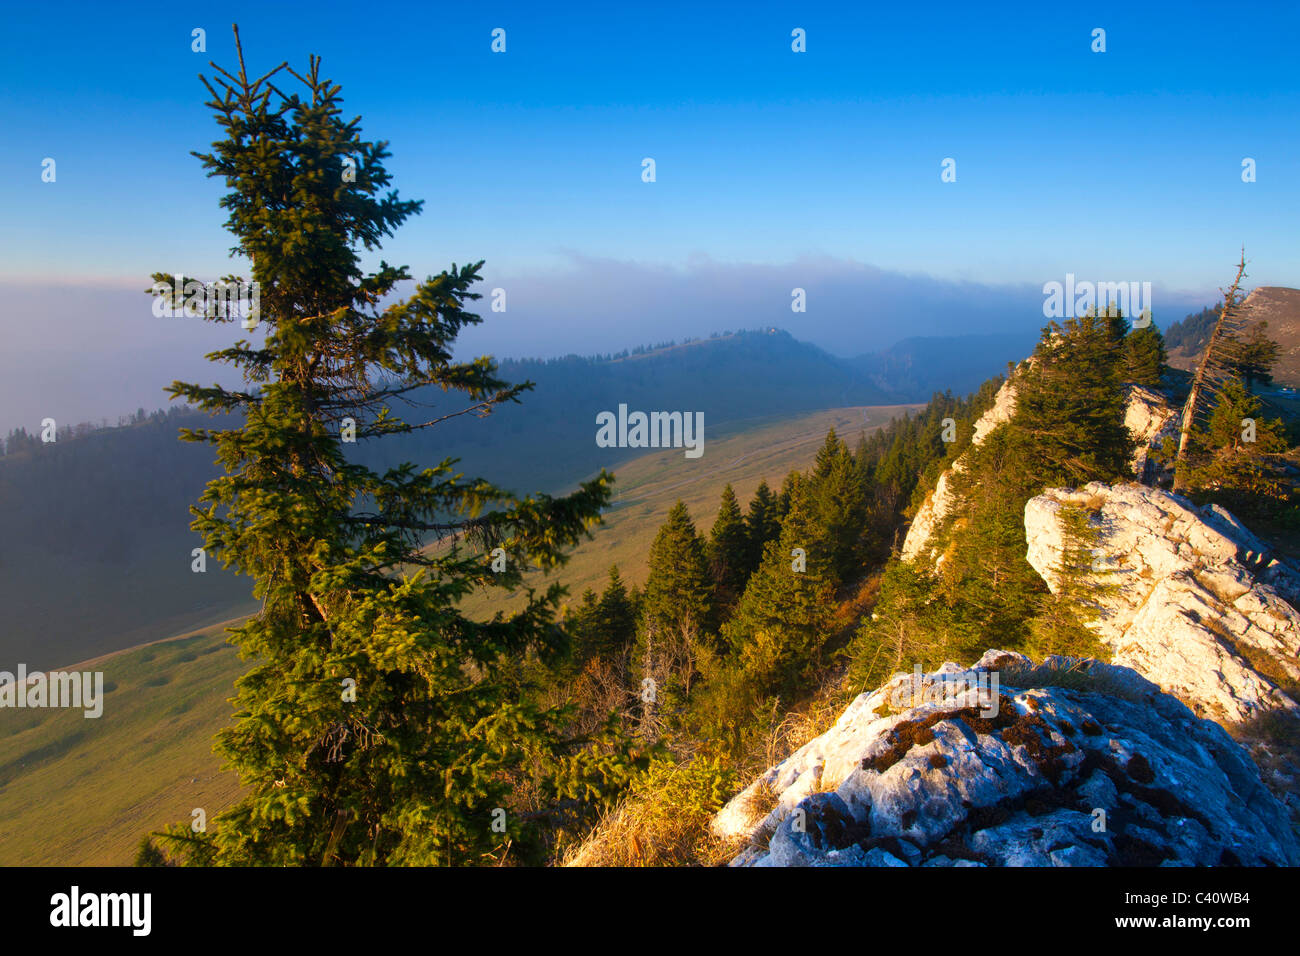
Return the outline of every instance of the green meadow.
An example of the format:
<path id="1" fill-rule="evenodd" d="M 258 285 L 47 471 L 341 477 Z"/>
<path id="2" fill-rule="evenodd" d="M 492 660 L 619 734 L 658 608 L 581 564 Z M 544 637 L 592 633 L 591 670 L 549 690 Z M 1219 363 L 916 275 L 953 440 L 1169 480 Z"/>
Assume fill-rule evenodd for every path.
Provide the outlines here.
<path id="1" fill-rule="evenodd" d="M 239 787 L 234 775 L 221 771 L 211 739 L 231 719 L 233 682 L 246 666 L 225 639 L 224 624 L 116 653 L 64 669 L 104 671 L 104 715 L 88 720 L 80 710 L 0 710 L 0 865 L 130 865 L 143 834 L 164 824 L 189 821 L 198 807 L 210 818 L 236 798 Z M 593 535 L 553 577 L 568 586 L 570 599 L 577 600 L 585 587 L 602 588 L 610 565 L 618 564 L 628 584 L 644 584 L 648 549 L 669 508 L 682 498 L 701 532 L 710 528 L 724 484 L 731 482 L 744 508 L 761 480 L 778 490 L 787 471 L 808 466 L 831 426 L 853 446 L 861 432 L 873 430 L 914 405 L 833 409 L 786 418 L 750 422 L 710 438 L 700 459 L 686 459 L 681 449 L 662 450 L 630 461 L 617 469 L 614 502 Z M 470 613 L 480 617 L 519 606 L 516 598 L 480 594 L 465 602 Z"/>

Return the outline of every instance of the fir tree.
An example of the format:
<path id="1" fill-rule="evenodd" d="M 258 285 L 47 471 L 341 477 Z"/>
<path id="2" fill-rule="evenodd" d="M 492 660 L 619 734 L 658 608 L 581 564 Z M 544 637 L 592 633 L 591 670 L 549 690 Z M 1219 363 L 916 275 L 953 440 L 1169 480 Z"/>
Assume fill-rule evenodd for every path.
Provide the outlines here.
<path id="1" fill-rule="evenodd" d="M 748 543 L 744 521 L 733 488 L 728 482 L 722 493 L 719 511 L 712 527 L 706 553 L 715 588 L 715 606 L 721 612 L 729 611 L 743 591 L 747 577 Z"/>
<path id="2" fill-rule="evenodd" d="M 1166 367 L 1167 355 L 1163 337 L 1157 328 L 1153 324 L 1131 330 L 1125 340 L 1124 359 L 1125 381 L 1150 388 L 1159 388 Z"/>
<path id="3" fill-rule="evenodd" d="M 1087 625 L 1098 617 L 1101 598 L 1116 588 L 1109 575 L 1095 568 L 1094 550 L 1099 539 L 1099 532 L 1089 512 L 1075 505 L 1065 505 L 1058 513 L 1063 545 L 1061 556 L 1053 569 L 1053 591 L 1041 597 L 1037 616 L 1030 624 L 1030 633 L 1026 648 L 1030 656 L 1041 659 L 1051 655 L 1061 655 L 1109 660 L 1109 651 Z"/>
<path id="4" fill-rule="evenodd" d="M 763 561 L 749 582 L 733 616 L 723 628 L 723 638 L 737 662 L 745 681 L 757 696 L 777 695 L 789 700 L 805 683 L 828 636 L 835 605 L 829 543 L 824 529 L 817 527 L 806 498 L 795 490 L 791 511 L 783 523 L 780 537 L 766 546 Z"/>
<path id="5" fill-rule="evenodd" d="M 775 514 L 778 521 L 783 521 L 790 512 L 797 494 L 802 477 L 798 471 L 792 471 L 784 477 L 781 490 L 777 498 Z"/>
<path id="6" fill-rule="evenodd" d="M 636 610 L 633 598 L 627 593 L 616 564 L 609 569 L 608 584 L 601 596 L 598 609 L 605 635 L 604 652 L 619 653 L 630 646 L 635 636 L 636 618 Z"/>
<path id="7" fill-rule="evenodd" d="M 759 567 L 766 543 L 774 538 L 780 533 L 780 521 L 776 496 L 771 491 L 764 479 L 759 485 L 751 502 L 745 518 L 746 546 L 746 577 L 751 574 Z"/>
<path id="8" fill-rule="evenodd" d="M 860 472 L 846 446 L 831 430 L 817 457 L 813 471 L 804 488 L 811 519 L 818 527 L 828 549 L 827 559 L 835 583 L 854 577 L 863 561 L 865 543 L 863 538 L 867 525 L 867 498 Z"/>
<path id="9" fill-rule="evenodd" d="M 1045 328 L 1033 359 L 1018 380 L 1014 433 L 1031 444 L 1035 471 L 1045 483 L 1079 486 L 1094 480 L 1110 481 L 1128 475 L 1134 442 L 1125 425 L 1126 407 L 1121 385 L 1123 377 L 1122 343 L 1112 317 L 1089 315 Z"/>
<path id="10" fill-rule="evenodd" d="M 364 442 L 421 430 L 463 413 L 485 414 L 531 387 L 500 382 L 490 359 L 454 362 L 451 349 L 459 331 L 482 320 L 464 307 L 475 298 L 480 264 L 451 268 L 418 284 L 409 298 L 379 307 L 409 272 L 382 262 L 366 273 L 360 259 L 421 207 L 389 190 L 385 144 L 362 139 L 358 119 L 341 119 L 340 87 L 322 76 L 317 56 L 303 74 L 288 70 L 305 91 L 286 95 L 271 80 L 283 66 L 250 80 L 236 33 L 240 69 L 205 82 L 224 137 L 199 159 L 230 190 L 220 203 L 260 294 L 261 343 L 243 340 L 208 357 L 243 370 L 243 388 L 174 383 L 168 391 L 212 413 L 238 412 L 241 427 L 186 429 L 182 438 L 213 445 L 227 474 L 208 484 L 193 524 L 210 555 L 251 578 L 262 610 L 230 633 L 252 667 L 237 683 L 235 725 L 221 734 L 216 748 L 239 777 L 243 795 L 200 835 L 173 828 L 171 845 L 193 861 L 214 864 L 450 864 L 492 859 L 508 841 L 526 839 L 520 814 L 507 814 L 507 833 L 493 832 L 492 809 L 511 808 L 520 766 L 542 766 L 534 785 L 560 797 L 583 797 L 596 772 L 618 777 L 618 763 L 583 750 L 566 754 L 557 737 L 560 716 L 520 701 L 510 683 L 511 663 L 530 648 L 550 654 L 562 641 L 552 617 L 561 591 L 531 592 L 523 611 L 480 623 L 462 615 L 457 602 L 475 590 L 517 588 L 527 563 L 554 567 L 597 519 L 612 480 L 604 473 L 566 498 L 518 498 L 484 481 L 463 479 L 451 459 L 423 468 L 408 463 L 378 473 L 351 460 L 345 435 Z M 429 399 L 463 393 L 465 401 L 412 424 L 393 410 L 414 393 Z M 493 571 L 489 552 L 499 547 L 508 555 L 507 570 Z M 422 550 L 430 535 L 443 538 L 443 548 Z"/>
<path id="11" fill-rule="evenodd" d="M 703 543 L 697 533 L 684 502 L 678 500 L 657 534 L 649 553 L 649 574 L 644 594 L 641 623 L 644 630 L 667 632 L 675 631 L 684 625 L 696 628 L 702 633 L 711 631 L 713 623 L 713 586 Z"/>
<path id="12" fill-rule="evenodd" d="M 1270 385 L 1273 381 L 1271 372 L 1279 357 L 1279 345 L 1267 335 L 1268 322 L 1260 320 L 1241 335 L 1233 336 L 1228 343 L 1226 364 L 1230 373 L 1240 378 L 1247 392 L 1252 392 L 1256 385 Z"/>

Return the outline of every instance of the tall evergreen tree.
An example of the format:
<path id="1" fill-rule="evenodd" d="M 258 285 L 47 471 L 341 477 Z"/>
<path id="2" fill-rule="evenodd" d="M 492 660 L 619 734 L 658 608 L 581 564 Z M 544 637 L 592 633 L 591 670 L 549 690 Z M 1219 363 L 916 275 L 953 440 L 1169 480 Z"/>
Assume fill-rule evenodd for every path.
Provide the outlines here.
<path id="1" fill-rule="evenodd" d="M 1273 383 L 1272 370 L 1279 356 L 1279 345 L 1267 335 L 1268 322 L 1261 320 L 1239 335 L 1233 336 L 1227 346 L 1227 365 L 1229 372 L 1239 378 L 1247 392 L 1252 392 L 1256 385 L 1269 385 Z"/>
<path id="2" fill-rule="evenodd" d="M 797 471 L 791 471 L 784 478 L 781 490 L 778 496 L 775 513 L 778 521 L 783 521 L 790 512 L 794 502 L 803 476 Z"/>
<path id="3" fill-rule="evenodd" d="M 789 699 L 805 682 L 825 641 L 834 612 L 834 576 L 831 564 L 831 540 L 825 528 L 819 526 L 802 487 L 793 493 L 791 512 L 783 523 L 779 538 L 767 544 L 762 564 L 751 578 L 731 620 L 723 627 L 723 638 L 739 665 L 746 682 L 758 696 L 777 695 Z"/>
<path id="4" fill-rule="evenodd" d="M 1201 445 L 1211 452 L 1237 452 L 1241 451 L 1277 453 L 1286 451 L 1286 443 L 1281 420 L 1262 421 L 1263 402 L 1252 395 L 1240 379 L 1233 377 L 1225 381 L 1216 397 L 1216 405 L 1209 417 L 1204 433 L 1199 435 Z M 1248 441 L 1244 435 L 1253 436 Z"/>
<path id="5" fill-rule="evenodd" d="M 576 797 L 590 773 L 613 768 L 586 751 L 557 762 L 559 719 L 516 698 L 508 679 L 511 661 L 531 647 L 547 654 L 559 643 L 553 617 L 560 589 L 530 595 L 523 611 L 480 623 L 461 614 L 458 601 L 476 590 L 517 588 L 526 562 L 553 567 L 579 541 L 609 499 L 611 478 L 603 473 L 566 498 L 517 497 L 482 480 L 463 480 L 450 459 L 424 469 L 408 463 L 377 473 L 348 456 L 348 440 L 370 441 L 431 427 L 451 416 L 488 412 L 531 387 L 501 382 L 490 359 L 454 362 L 451 348 L 460 330 L 482 321 L 467 309 L 481 264 L 452 268 L 417 284 L 410 298 L 379 306 L 410 274 L 384 262 L 366 273 L 360 258 L 421 207 L 389 190 L 385 144 L 362 139 L 358 119 L 341 119 L 340 87 L 322 76 L 317 56 L 303 74 L 288 70 L 305 91 L 286 95 L 271 79 L 287 65 L 251 80 L 236 33 L 240 69 L 205 82 L 224 137 L 198 158 L 230 190 L 220 202 L 260 295 L 261 342 L 241 340 L 208 356 L 243 371 L 243 388 L 174 383 L 168 391 L 213 413 L 237 412 L 241 427 L 185 429 L 183 439 L 213 444 L 227 475 L 212 480 L 193 514 L 209 555 L 251 578 L 262 608 L 230 637 L 254 664 L 237 683 L 235 724 L 218 738 L 217 750 L 239 775 L 243 794 L 200 835 L 173 829 L 171 844 L 197 862 L 240 865 L 443 864 L 485 860 L 525 834 L 518 815 L 508 815 L 508 833 L 493 832 L 492 809 L 510 806 L 519 766 L 548 764 L 537 786 Z M 463 393 L 465 399 L 425 421 L 406 422 L 393 409 L 419 388 L 425 397 Z M 507 556 L 506 570 L 495 572 L 489 551 Z M 429 535 L 442 536 L 443 548 L 422 550 Z"/>
<path id="6" fill-rule="evenodd" d="M 706 553 L 715 586 L 715 606 L 720 612 L 731 609 L 743 591 L 748 575 L 746 566 L 748 557 L 746 529 L 740 508 L 732 486 L 728 483 L 722 492 L 719 510 L 712 527 Z"/>
<path id="7" fill-rule="evenodd" d="M 1040 597 L 1038 615 L 1031 621 L 1027 649 L 1031 656 L 1042 659 L 1053 654 L 1109 660 L 1110 652 L 1087 625 L 1098 617 L 1102 597 L 1114 591 L 1116 586 L 1107 573 L 1095 569 L 1094 552 L 1099 539 L 1099 532 L 1090 514 L 1079 506 L 1065 505 L 1058 514 L 1063 544 L 1062 552 L 1052 571 L 1052 591 Z"/>
<path id="8" fill-rule="evenodd" d="M 827 557 L 836 583 L 853 577 L 861 564 L 864 553 L 864 536 L 868 523 L 867 496 L 861 474 L 843 441 L 839 440 L 832 429 L 817 457 L 811 477 L 805 483 L 804 490 L 811 519 L 820 529 L 829 549 Z"/>
<path id="9" fill-rule="evenodd" d="M 678 499 L 652 543 L 649 556 L 649 574 L 644 594 L 641 622 L 643 629 L 668 633 L 684 625 L 693 626 L 703 633 L 713 630 L 713 584 L 709 573 L 704 544 L 698 535 L 684 502 Z"/>
<path id="10" fill-rule="evenodd" d="M 1049 325 L 1018 382 L 1014 434 L 1031 442 L 1038 472 L 1045 482 L 1078 486 L 1094 480 L 1110 481 L 1128 474 L 1134 442 L 1125 425 L 1126 407 L 1122 389 L 1123 371 L 1122 340 L 1112 318 L 1093 314 Z"/>
<path id="11" fill-rule="evenodd" d="M 762 480 L 759 485 L 751 502 L 745 518 L 746 544 L 746 572 L 747 576 L 755 571 L 761 562 L 765 545 L 780 533 L 780 520 L 777 511 L 778 506 L 776 497 L 771 491 L 766 481 Z"/>
<path id="12" fill-rule="evenodd" d="M 1125 339 L 1124 358 L 1124 373 L 1126 381 L 1149 388 L 1159 388 L 1166 367 L 1167 355 L 1163 337 L 1157 328 L 1153 324 L 1133 329 Z"/>
<path id="13" fill-rule="evenodd" d="M 620 652 L 631 644 L 635 636 L 636 610 L 633 599 L 629 594 L 623 582 L 617 565 L 613 565 L 609 570 L 608 584 L 600 599 L 598 611 L 606 634 L 606 651 Z"/>

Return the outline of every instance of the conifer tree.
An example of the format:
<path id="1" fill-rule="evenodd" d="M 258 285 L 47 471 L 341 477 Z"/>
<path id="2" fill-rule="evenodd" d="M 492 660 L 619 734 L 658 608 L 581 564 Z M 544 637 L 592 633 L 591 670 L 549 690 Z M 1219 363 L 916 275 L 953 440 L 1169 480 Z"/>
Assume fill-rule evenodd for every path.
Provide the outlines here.
<path id="1" fill-rule="evenodd" d="M 633 599 L 628 593 L 623 582 L 617 565 L 613 565 L 609 570 L 608 584 L 600 599 L 598 610 L 606 635 L 605 648 L 606 652 L 620 652 L 631 644 L 635 636 L 636 618 L 636 611 Z"/>
<path id="2" fill-rule="evenodd" d="M 1260 321 L 1241 334 L 1231 337 L 1226 347 L 1227 355 L 1226 364 L 1230 372 L 1239 378 L 1247 392 L 1252 392 L 1256 385 L 1269 385 L 1273 383 L 1272 370 L 1279 356 L 1279 345 L 1267 335 L 1268 322 Z"/>
<path id="3" fill-rule="evenodd" d="M 804 683 L 826 638 L 835 607 L 830 541 L 825 529 L 817 525 L 810 503 L 800 489 L 793 492 L 794 501 L 777 540 L 768 543 L 760 567 L 751 578 L 733 616 L 723 628 L 723 638 L 738 663 L 744 679 L 758 696 L 777 695 L 789 699 Z"/>
<path id="4" fill-rule="evenodd" d="M 748 576 L 746 567 L 748 543 L 744 521 L 732 486 L 728 482 L 722 493 L 719 511 L 712 527 L 706 553 L 715 588 L 715 607 L 722 612 L 730 609 L 742 593 Z"/>
<path id="5" fill-rule="evenodd" d="M 196 863 L 245 865 L 450 864 L 492 859 L 508 841 L 525 837 L 518 814 L 508 814 L 505 834 L 492 827 L 494 807 L 510 808 L 519 766 L 544 765 L 536 785 L 560 798 L 581 797 L 598 771 L 617 777 L 617 762 L 588 750 L 565 752 L 556 737 L 559 716 L 517 699 L 504 675 L 527 648 L 550 654 L 562 637 L 552 621 L 560 589 L 529 593 L 525 609 L 481 623 L 462 615 L 457 602 L 475 590 L 519 588 L 525 565 L 555 566 L 596 520 L 609 498 L 610 477 L 603 473 L 566 498 L 517 497 L 481 479 L 464 479 L 450 458 L 428 468 L 406 463 L 379 473 L 352 460 L 348 437 L 364 442 L 426 429 L 456 415 L 487 413 L 532 387 L 500 381 L 491 360 L 453 361 L 451 348 L 460 330 L 482 321 L 467 309 L 482 263 L 450 268 L 417 284 L 411 296 L 380 308 L 409 272 L 381 261 L 371 272 L 363 269 L 360 253 L 372 251 L 422 205 L 389 191 L 385 143 L 362 139 L 358 119 L 343 120 L 339 86 L 323 76 L 316 56 L 302 75 L 283 64 L 257 80 L 249 77 L 236 31 L 239 69 L 204 81 L 224 137 L 198 158 L 229 190 L 220 203 L 260 295 L 261 341 L 240 340 L 208 357 L 243 371 L 243 388 L 174 383 L 168 391 L 212 413 L 237 413 L 238 427 L 186 429 L 182 438 L 213 445 L 227 474 L 210 482 L 193 514 L 209 555 L 251 578 L 262 609 L 231 635 L 252 667 L 237 683 L 235 724 L 218 738 L 217 750 L 239 777 L 243 794 L 196 836 L 184 825 L 171 830 L 168 845 Z M 440 406 L 409 423 L 397 413 L 408 399 Z M 505 571 L 493 571 L 490 551 L 499 547 L 508 559 Z M 281 70 L 302 86 L 299 92 L 282 93 Z M 423 550 L 430 535 L 442 539 L 441 548 Z"/>
<path id="6" fill-rule="evenodd" d="M 1141 328 L 1134 328 L 1125 339 L 1124 361 L 1126 381 L 1149 388 L 1159 388 L 1166 367 L 1167 355 L 1163 336 L 1155 326 L 1151 324 Z"/>
<path id="7" fill-rule="evenodd" d="M 746 575 L 752 574 L 758 567 L 761 562 L 765 545 L 780 533 L 780 521 L 777 511 L 777 500 L 764 479 L 759 485 L 751 502 L 745 518 L 746 546 Z"/>
<path id="8" fill-rule="evenodd" d="M 1051 655 L 1061 655 L 1109 660 L 1109 652 L 1087 624 L 1097 618 L 1101 599 L 1117 587 L 1108 574 L 1095 567 L 1094 551 L 1100 535 L 1087 510 L 1074 505 L 1066 505 L 1060 509 L 1058 517 L 1061 526 L 1062 552 L 1052 571 L 1053 591 L 1040 597 L 1038 613 L 1030 625 L 1030 633 L 1026 649 L 1031 656 L 1041 659 Z"/>
<path id="9" fill-rule="evenodd" d="M 1175 455 L 1173 492 L 1185 492 L 1190 476 L 1192 445 L 1197 423 L 1206 413 L 1209 402 L 1223 380 L 1233 374 L 1233 342 L 1242 325 L 1241 308 L 1245 295 L 1241 292 L 1246 264 L 1243 248 L 1236 274 L 1230 287 L 1223 292 L 1223 302 L 1193 376 L 1191 388 L 1182 410 L 1179 441 Z"/>
<path id="10" fill-rule="evenodd" d="M 703 543 L 697 533 L 684 502 L 678 499 L 652 544 L 649 556 L 649 574 L 644 594 L 641 624 L 643 629 L 667 633 L 679 629 L 683 624 L 695 627 L 702 633 L 711 631 L 713 624 L 713 588 Z"/>
<path id="11" fill-rule="evenodd" d="M 862 562 L 864 551 L 864 535 L 868 521 L 866 489 L 863 484 L 861 474 L 843 441 L 839 440 L 832 429 L 818 455 L 812 472 L 803 489 L 812 521 L 817 525 L 828 547 L 827 559 L 836 584 L 853 576 Z"/>
<path id="12" fill-rule="evenodd" d="M 588 587 L 584 591 L 577 606 L 568 608 L 563 619 L 563 627 L 571 640 L 571 660 L 580 664 L 600 651 L 604 643 L 604 636 L 599 608 L 599 599 L 594 590 Z"/>
<path id="13" fill-rule="evenodd" d="M 775 514 L 779 522 L 783 521 L 792 509 L 802 479 L 802 475 L 797 471 L 791 471 L 784 478 L 781 490 L 777 498 Z"/>
<path id="14" fill-rule="evenodd" d="M 1126 408 L 1122 387 L 1123 376 L 1122 343 L 1114 317 L 1091 314 L 1059 324 L 1053 322 L 1045 329 L 1031 361 L 1019 377 L 1013 433 L 1030 444 L 1037 471 L 1044 482 L 1079 486 L 1094 480 L 1110 481 L 1128 474 L 1134 442 L 1125 425 Z"/>

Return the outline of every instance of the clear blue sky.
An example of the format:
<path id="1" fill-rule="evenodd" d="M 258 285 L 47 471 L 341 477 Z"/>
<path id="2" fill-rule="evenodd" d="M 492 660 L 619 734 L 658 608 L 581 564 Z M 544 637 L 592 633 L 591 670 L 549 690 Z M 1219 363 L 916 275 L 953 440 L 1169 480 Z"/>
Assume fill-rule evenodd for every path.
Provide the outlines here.
<path id="1" fill-rule="evenodd" d="M 1123 4 L 1030 4 L 994 14 L 941 4 L 685 4 L 567 5 L 558 13 L 521 5 L 415 3 L 191 4 L 170 2 L 119 9 L 95 2 L 12 7 L 0 45 L 1 193 L 6 218 L 2 266 L 7 275 L 138 274 L 169 265 L 171 254 L 217 269 L 229 241 L 220 228 L 219 184 L 205 180 L 188 150 L 207 146 L 216 131 L 195 75 L 211 60 L 233 64 L 230 22 L 238 20 L 253 69 L 319 52 L 369 134 L 393 141 L 391 167 L 402 194 L 428 200 L 425 214 L 398 235 L 405 260 L 484 257 L 501 267 L 544 263 L 565 250 L 655 262 L 679 262 L 697 251 L 728 261 L 782 261 L 807 253 L 848 257 L 883 267 L 994 281 L 1036 281 L 1075 248 L 1095 272 L 1124 271 L 1136 259 L 1165 281 L 1192 286 L 1211 262 L 1222 272 L 1221 245 L 1248 241 L 1260 270 L 1286 269 L 1300 257 L 1300 71 L 1296 71 L 1298 4 L 1157 4 L 1142 12 Z M 58 160 L 58 184 L 41 184 L 39 162 L 46 155 Z M 1258 159 L 1259 181 L 1247 187 L 1239 176 L 1242 156 Z M 791 53 L 789 33 L 796 25 L 808 30 L 808 53 Z M 208 54 L 190 52 L 190 29 L 208 29 Z M 958 159 L 958 183 L 939 183 L 939 162 Z M 490 29 L 507 29 L 507 54 L 490 53 Z M 640 183 L 642 157 L 658 161 L 658 183 Z M 1090 31 L 1107 29 L 1107 53 L 1090 52 Z"/>
<path id="2" fill-rule="evenodd" d="M 1243 241 L 1251 261 L 1251 284 L 1300 285 L 1300 73 L 1297 69 L 1298 4 L 1028 4 L 987 12 L 939 3 L 613 4 L 131 4 L 11 5 L 0 41 L 0 205 L 3 215 L 0 291 L 16 282 L 141 284 L 157 269 L 211 277 L 231 270 L 218 181 L 207 180 L 190 149 L 205 149 L 218 133 L 196 75 L 212 60 L 234 66 L 230 23 L 238 21 L 251 70 L 320 53 L 368 136 L 391 141 L 390 170 L 403 197 L 426 199 L 425 211 L 401 230 L 383 254 L 422 275 L 468 259 L 486 258 L 489 282 L 552 283 L 532 299 L 552 330 L 544 349 L 505 322 L 472 342 L 491 352 L 592 351 L 661 338 L 655 317 L 637 315 L 638 285 L 601 286 L 602 262 L 615 260 L 650 287 L 689 278 L 713 288 L 709 272 L 813 262 L 832 273 L 865 269 L 1024 289 L 1073 273 L 1095 280 L 1150 280 L 1183 305 L 1224 285 Z M 764 324 L 789 313 L 788 291 L 771 316 L 716 304 L 673 335 Z M 601 299 L 598 318 L 561 316 L 590 286 Z M 826 329 L 809 325 L 806 336 L 836 352 L 864 351 L 857 339 L 837 349 Z M 42 158 L 57 159 L 57 183 L 40 182 Z M 508 31 L 505 55 L 489 52 L 494 27 Z M 1241 182 L 1242 157 L 1258 161 L 1258 182 Z M 939 182 L 944 157 L 957 160 L 957 183 Z M 207 53 L 190 52 L 194 27 L 207 29 Z M 656 159 L 658 182 L 641 182 L 641 159 Z M 789 49 L 794 27 L 807 30 L 807 53 Z M 1106 29 L 1106 53 L 1090 51 L 1095 27 Z M 512 316 L 522 323 L 529 297 L 517 296 Z M 595 332 L 598 320 L 621 327 L 613 338 Z M 949 331 L 921 315 L 917 331 Z"/>

